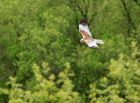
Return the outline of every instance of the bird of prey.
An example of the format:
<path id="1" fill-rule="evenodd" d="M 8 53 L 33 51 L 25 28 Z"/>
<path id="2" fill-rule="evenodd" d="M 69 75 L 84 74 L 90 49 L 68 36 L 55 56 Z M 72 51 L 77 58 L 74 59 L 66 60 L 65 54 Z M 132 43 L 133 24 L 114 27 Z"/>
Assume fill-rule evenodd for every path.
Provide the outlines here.
<path id="1" fill-rule="evenodd" d="M 85 43 L 89 46 L 87 47 L 94 48 L 99 48 L 99 44 L 104 44 L 103 40 L 97 39 L 95 39 L 93 38 L 88 26 L 87 20 L 83 19 L 80 21 L 79 27 L 79 31 L 81 34 L 83 38 L 80 40 L 81 43 Z"/>

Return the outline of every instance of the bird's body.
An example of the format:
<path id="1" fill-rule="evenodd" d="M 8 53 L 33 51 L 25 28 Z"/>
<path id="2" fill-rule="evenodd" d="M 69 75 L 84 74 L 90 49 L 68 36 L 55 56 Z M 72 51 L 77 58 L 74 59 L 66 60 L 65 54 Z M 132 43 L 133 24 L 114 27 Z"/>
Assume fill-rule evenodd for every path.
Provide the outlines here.
<path id="1" fill-rule="evenodd" d="M 79 26 L 79 31 L 81 34 L 83 38 L 79 41 L 82 43 L 86 43 L 89 47 L 94 48 L 99 48 L 98 44 L 104 44 L 104 42 L 102 40 L 96 39 L 93 38 L 91 33 L 88 27 L 87 22 L 86 20 L 81 20 Z"/>

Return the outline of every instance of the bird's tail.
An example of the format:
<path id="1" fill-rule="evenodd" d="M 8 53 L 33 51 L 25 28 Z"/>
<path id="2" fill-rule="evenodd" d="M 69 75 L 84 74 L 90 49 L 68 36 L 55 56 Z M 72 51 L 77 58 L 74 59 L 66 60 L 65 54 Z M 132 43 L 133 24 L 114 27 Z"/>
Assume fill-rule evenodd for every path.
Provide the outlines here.
<path id="1" fill-rule="evenodd" d="M 98 44 L 104 44 L 104 41 L 99 39 L 94 39 L 94 41 Z"/>

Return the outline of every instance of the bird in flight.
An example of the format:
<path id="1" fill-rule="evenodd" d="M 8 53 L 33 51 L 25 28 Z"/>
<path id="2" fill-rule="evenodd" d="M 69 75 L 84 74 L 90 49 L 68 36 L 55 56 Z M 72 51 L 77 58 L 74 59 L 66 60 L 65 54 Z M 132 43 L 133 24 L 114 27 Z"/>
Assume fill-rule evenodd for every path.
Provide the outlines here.
<path id="1" fill-rule="evenodd" d="M 94 48 L 99 48 L 99 44 L 104 44 L 103 40 L 97 39 L 95 39 L 93 38 L 88 26 L 87 20 L 83 19 L 80 21 L 79 27 L 79 31 L 81 34 L 83 38 L 80 40 L 81 43 L 85 43 L 89 46 L 87 47 Z"/>

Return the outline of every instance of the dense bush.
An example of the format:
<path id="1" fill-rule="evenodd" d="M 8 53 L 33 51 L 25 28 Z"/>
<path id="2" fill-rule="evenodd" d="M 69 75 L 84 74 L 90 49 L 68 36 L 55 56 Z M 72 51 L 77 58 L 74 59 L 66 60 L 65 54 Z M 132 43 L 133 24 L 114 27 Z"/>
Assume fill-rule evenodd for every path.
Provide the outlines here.
<path id="1" fill-rule="evenodd" d="M 139 54 L 140 20 L 139 16 L 140 10 L 139 1 L 135 0 L 124 0 L 114 1 L 110 0 L 106 1 L 102 0 L 52 0 L 28 0 L 21 1 L 19 0 L 1 0 L 0 3 L 0 86 L 1 90 L 0 99 L 0 103 L 14 102 L 12 103 L 21 102 L 46 102 L 67 102 L 74 102 L 72 103 L 83 102 L 113 102 L 117 98 L 121 102 L 127 103 L 128 102 L 139 102 L 139 94 L 137 93 L 139 90 L 139 58 L 140 58 Z M 89 23 L 89 27 L 94 37 L 103 39 L 106 43 L 98 50 L 89 48 L 85 45 L 80 44 L 79 41 L 81 37 L 77 27 L 81 18 L 86 18 Z M 133 43 L 134 47 L 131 47 L 131 42 L 136 40 L 137 44 Z M 43 67 L 44 62 L 48 63 L 48 67 Z"/>
<path id="2" fill-rule="evenodd" d="M 130 55 L 129 56 L 125 54 L 122 53 L 120 54 L 118 59 L 116 60 L 112 59 L 108 69 L 109 69 L 109 73 L 103 77 L 102 78 L 91 85 L 90 95 L 89 96 L 91 99 L 91 103 L 128 103 L 130 102 L 135 103 L 139 103 L 140 101 L 140 97 L 139 93 L 140 89 L 140 81 L 139 83 L 140 77 L 140 64 L 138 60 L 136 59 L 139 55 L 140 57 L 140 53 L 137 47 L 136 46 L 136 42 L 132 42 L 132 51 Z"/>
<path id="3" fill-rule="evenodd" d="M 27 87 L 25 87 L 21 84 L 17 83 L 16 78 L 17 77 L 10 77 L 10 83 L 9 81 L 8 85 L 11 85 L 10 89 L 0 89 L 1 91 L 1 93 L 8 95 L 9 101 L 7 102 L 12 103 L 81 103 L 81 99 L 79 93 L 75 91 L 73 91 L 73 86 L 74 86 L 72 82 L 69 78 L 69 77 L 74 76 L 73 73 L 70 73 L 70 68 L 68 63 L 66 63 L 66 69 L 58 74 L 56 77 L 55 75 L 49 73 L 51 68 L 49 68 L 47 63 L 43 63 L 41 68 L 37 65 L 35 63 L 32 68 L 34 79 L 28 84 L 31 84 Z M 40 68 L 42 71 L 41 73 Z"/>

